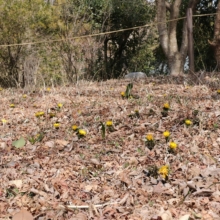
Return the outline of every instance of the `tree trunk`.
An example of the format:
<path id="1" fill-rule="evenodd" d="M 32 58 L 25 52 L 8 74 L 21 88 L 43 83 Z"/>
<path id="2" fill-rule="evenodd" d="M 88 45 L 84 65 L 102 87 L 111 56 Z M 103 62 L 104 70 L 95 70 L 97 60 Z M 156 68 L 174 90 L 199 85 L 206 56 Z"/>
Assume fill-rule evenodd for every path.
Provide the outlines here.
<path id="1" fill-rule="evenodd" d="M 182 40 L 180 48 L 178 48 L 177 39 L 177 20 L 179 16 L 180 9 L 181 3 L 182 5 L 182 0 L 175 0 L 171 3 L 167 1 L 163 0 L 158 0 L 156 1 L 157 7 L 157 11 L 158 29 L 160 41 L 163 50 L 168 61 L 168 65 L 170 72 L 171 75 L 177 75 L 182 74 L 184 70 L 184 66 L 187 55 L 188 48 L 187 29 L 187 22 L 185 18 L 184 21 L 182 33 Z M 193 8 L 194 9 L 199 0 L 190 0 L 189 3 L 189 7 Z M 173 20 L 167 23 L 166 23 L 166 19 Z"/>
<path id="2" fill-rule="evenodd" d="M 108 53 L 107 55 L 108 51 L 108 42 L 109 40 L 107 36 L 106 35 L 104 42 L 104 69 L 102 78 L 105 80 L 107 80 L 107 79 L 109 75 L 109 71 L 108 58 Z"/>
<path id="3" fill-rule="evenodd" d="M 214 42 L 211 44 L 214 46 L 215 52 L 215 59 L 216 57 L 217 67 L 219 71 L 220 69 L 220 2 L 219 0 L 217 7 L 217 13 L 215 21 L 214 32 Z"/>
<path id="4" fill-rule="evenodd" d="M 183 73 L 183 69 L 186 57 L 187 56 L 182 56 L 181 53 L 177 52 L 177 53 L 173 55 L 175 56 L 169 56 L 168 60 L 168 64 L 170 72 L 170 74 L 175 76 Z"/>

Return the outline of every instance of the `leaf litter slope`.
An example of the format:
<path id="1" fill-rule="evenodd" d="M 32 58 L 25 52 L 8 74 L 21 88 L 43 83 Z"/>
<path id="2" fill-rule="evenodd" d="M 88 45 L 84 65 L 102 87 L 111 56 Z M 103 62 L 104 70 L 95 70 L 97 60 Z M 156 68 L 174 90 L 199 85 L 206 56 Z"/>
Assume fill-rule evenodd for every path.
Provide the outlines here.
<path id="1" fill-rule="evenodd" d="M 220 136 L 220 98 L 216 91 L 204 85 L 187 86 L 180 84 L 172 83 L 165 79 L 150 78 L 143 81 L 133 81 L 132 95 L 136 98 L 121 98 L 121 92 L 125 91 L 128 81 L 124 80 L 119 81 L 113 80 L 98 83 L 92 82 L 81 82 L 76 86 L 57 88 L 32 92 L 27 92 L 25 97 L 23 90 L 1 90 L 0 95 L 2 101 L 1 105 L 0 150 L 1 159 L 0 180 L 0 218 L 9 218 L 25 208 L 37 219 L 166 219 L 194 218 L 218 219 L 220 212 L 220 195 L 219 191 L 220 171 L 220 158 L 219 154 Z M 169 168 L 168 177 L 164 180 L 162 176 L 158 175 L 158 169 L 167 164 Z M 151 151 L 147 146 L 145 137 L 151 133 L 154 141 Z M 11 144 L 23 137 L 26 142 L 25 146 L 17 148 Z M 81 137 L 72 128 L 73 124 L 85 131 L 86 135 Z M 169 152 L 169 142 L 174 142 L 178 145 L 175 152 Z M 112 129 L 106 126 L 104 137 L 102 125 L 108 121 L 113 121 Z M 169 103 L 169 109 L 167 114 L 163 114 L 164 103 Z M 167 130 L 171 133 L 167 142 L 162 133 Z M 187 118 L 193 122 L 191 126 L 186 126 L 184 122 Z M 44 112 L 42 116 L 36 117 L 37 112 Z M 59 123 L 59 128 L 54 127 L 54 123 Z M 59 102 L 63 107 L 58 107 Z M 13 109 L 9 104 L 14 104 Z"/>

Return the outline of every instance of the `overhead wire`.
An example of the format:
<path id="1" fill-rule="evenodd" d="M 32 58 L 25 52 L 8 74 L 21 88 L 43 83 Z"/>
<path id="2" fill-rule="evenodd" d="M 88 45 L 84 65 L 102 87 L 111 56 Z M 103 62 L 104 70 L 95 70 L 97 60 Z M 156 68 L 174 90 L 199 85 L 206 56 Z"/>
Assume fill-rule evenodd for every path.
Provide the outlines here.
<path id="1" fill-rule="evenodd" d="M 0 45 L 0 47 L 7 47 L 20 46 L 33 45 L 47 43 L 61 42 L 62 41 L 79 39 L 91 37 L 101 36 L 110 34 L 122 32 L 126 31 L 139 29 L 154 26 L 163 23 L 168 23 L 174 21 L 182 20 L 186 18 L 186 16 L 178 18 L 175 19 L 171 19 L 163 22 L 153 22 L 149 24 L 127 28 L 117 30 L 113 31 L 104 32 L 91 34 L 86 35 L 82 35 L 68 38 L 57 39 L 51 40 L 46 40 L 30 42 L 19 43 L 11 44 L 6 44 Z M 218 13 L 208 13 L 210 14 L 193 15 L 193 17 L 201 17 L 213 15 L 215 15 Z"/>

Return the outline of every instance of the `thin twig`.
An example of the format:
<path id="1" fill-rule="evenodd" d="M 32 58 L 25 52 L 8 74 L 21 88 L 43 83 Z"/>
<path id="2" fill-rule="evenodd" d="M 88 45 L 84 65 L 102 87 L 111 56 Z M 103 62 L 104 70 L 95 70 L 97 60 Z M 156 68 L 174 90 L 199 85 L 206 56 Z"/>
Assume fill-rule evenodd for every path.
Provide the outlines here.
<path id="1" fill-rule="evenodd" d="M 77 205 L 70 205 L 64 206 L 66 205 L 60 205 L 61 208 L 76 209 L 87 209 L 91 207 L 88 205 L 83 205 L 79 206 Z M 96 208 L 103 208 L 104 206 L 111 205 L 119 204 L 119 202 L 115 202 L 111 203 L 106 203 L 102 204 L 92 205 Z"/>

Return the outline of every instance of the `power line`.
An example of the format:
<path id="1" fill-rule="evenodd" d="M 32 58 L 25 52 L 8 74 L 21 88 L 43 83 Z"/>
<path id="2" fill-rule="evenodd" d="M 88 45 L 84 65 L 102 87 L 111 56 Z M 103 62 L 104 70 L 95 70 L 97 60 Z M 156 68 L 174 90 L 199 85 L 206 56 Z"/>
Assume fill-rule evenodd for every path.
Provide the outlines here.
<path id="1" fill-rule="evenodd" d="M 128 28 L 105 32 L 93 34 L 85 35 L 78 36 L 69 38 L 52 40 L 47 40 L 31 42 L 22 43 L 14 44 L 0 45 L 0 47 L 7 47 L 20 46 L 33 45 L 46 43 L 50 43 L 59 42 L 67 40 L 72 40 L 91 37 L 101 36 L 109 34 L 117 33 L 126 31 L 130 30 L 134 30 L 149 27 L 154 26 L 158 24 L 164 23 L 168 23 L 174 21 L 182 20 L 186 18 L 187 17 L 180 17 L 180 18 L 168 20 L 163 22 L 155 22 L 148 24 L 135 27 Z M 193 15 L 193 17 L 202 17 L 206 16 L 215 15 L 218 13 L 211 13 L 209 14 Z"/>

